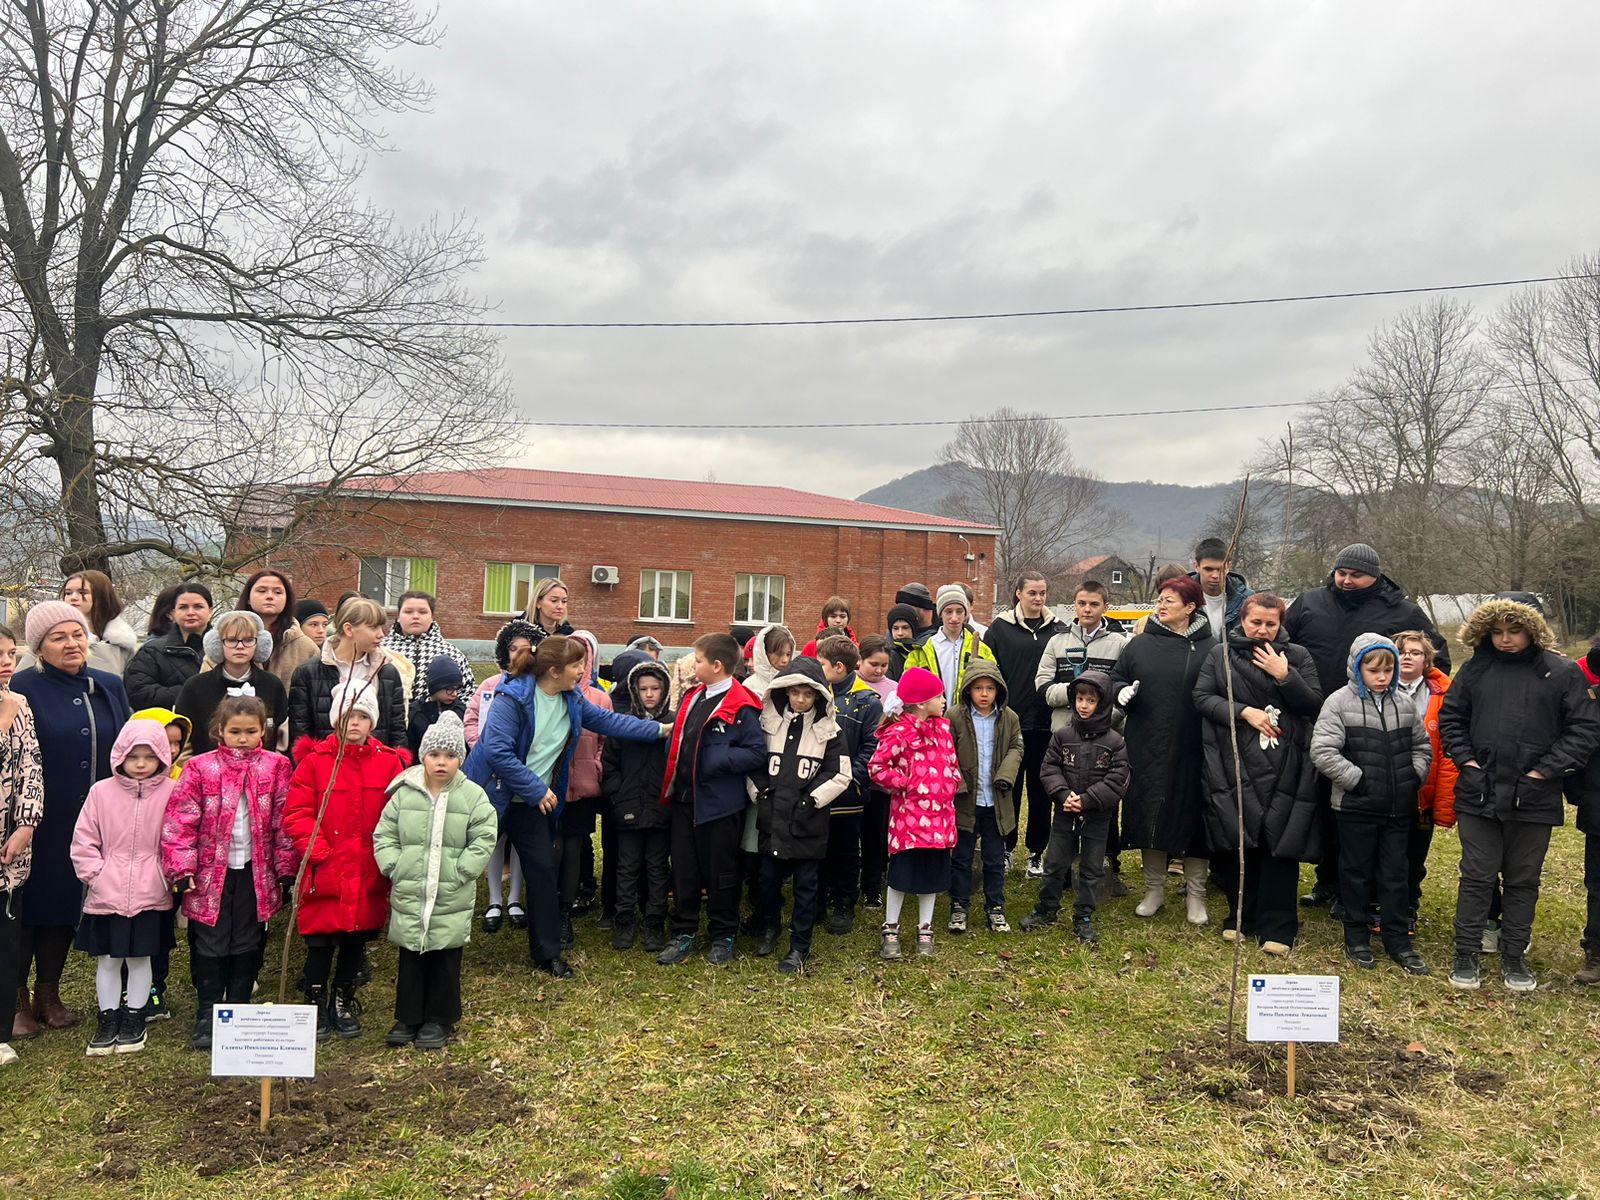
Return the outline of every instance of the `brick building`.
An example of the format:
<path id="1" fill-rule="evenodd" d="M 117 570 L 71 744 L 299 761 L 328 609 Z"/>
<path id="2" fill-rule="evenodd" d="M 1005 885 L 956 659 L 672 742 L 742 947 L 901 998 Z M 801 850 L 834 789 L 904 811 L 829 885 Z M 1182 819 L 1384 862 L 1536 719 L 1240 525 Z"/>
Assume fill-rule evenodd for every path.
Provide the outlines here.
<path id="1" fill-rule="evenodd" d="M 686 646 L 700 634 L 740 623 L 779 620 L 809 637 L 824 601 L 835 593 L 850 599 L 857 633 L 881 630 L 896 589 L 914 579 L 934 590 L 942 583 L 964 579 L 974 592 L 977 619 L 989 617 L 996 530 L 978 524 L 783 488 L 517 469 L 418 474 L 383 481 L 306 524 L 301 547 L 273 555 L 273 564 L 289 571 L 300 594 L 332 601 L 352 588 L 389 604 L 408 587 L 436 592 L 442 628 L 453 639 L 489 639 L 509 616 L 523 612 L 535 580 L 558 573 L 569 586 L 572 622 L 614 645 L 648 632 L 670 646 Z"/>
<path id="2" fill-rule="evenodd" d="M 1093 578 L 1107 587 L 1109 601 L 1113 603 L 1139 602 L 1145 599 L 1143 575 L 1133 564 L 1114 554 L 1101 554 L 1084 559 L 1069 566 L 1064 571 L 1059 582 L 1061 592 L 1070 600 L 1071 595 L 1082 582 Z"/>

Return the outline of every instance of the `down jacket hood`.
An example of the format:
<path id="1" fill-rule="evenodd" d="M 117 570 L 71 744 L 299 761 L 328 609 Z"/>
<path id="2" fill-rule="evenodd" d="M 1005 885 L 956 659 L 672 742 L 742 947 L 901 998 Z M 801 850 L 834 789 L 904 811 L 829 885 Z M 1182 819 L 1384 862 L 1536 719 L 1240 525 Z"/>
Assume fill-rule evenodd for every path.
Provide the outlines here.
<path id="1" fill-rule="evenodd" d="M 1071 708 L 1073 728 L 1081 734 L 1100 734 L 1110 728 L 1115 714 L 1112 695 L 1113 687 L 1111 677 L 1104 672 L 1092 669 L 1086 671 L 1073 681 L 1073 688 L 1085 684 L 1093 687 L 1099 695 L 1099 704 L 1093 716 L 1087 719 L 1081 717 L 1076 713 L 1075 702 Z"/>
<path id="2" fill-rule="evenodd" d="M 808 686 L 818 694 L 818 706 L 813 709 L 816 722 L 835 717 L 835 702 L 821 665 L 816 659 L 798 655 L 769 683 L 764 708 L 782 716 L 789 712 L 787 689 L 794 686 Z"/>
<path id="3" fill-rule="evenodd" d="M 1492 599 L 1481 604 L 1471 613 L 1460 629 L 1458 637 L 1461 644 L 1470 649 L 1476 650 L 1488 640 L 1494 626 L 1499 623 L 1505 623 L 1529 633 L 1535 646 L 1542 650 L 1554 649 L 1555 637 L 1545 618 L 1530 605 L 1506 599 Z"/>
<path id="4" fill-rule="evenodd" d="M 227 619 L 237 616 L 248 617 L 257 627 L 257 639 L 253 661 L 256 666 L 265 666 L 271 656 L 274 646 L 273 638 L 261 617 L 250 610 L 230 610 L 216 615 L 210 628 L 206 630 L 203 640 L 204 656 L 213 663 L 219 664 L 223 662 L 223 646 L 217 627 Z"/>
<path id="5" fill-rule="evenodd" d="M 1369 694 L 1361 674 L 1361 663 L 1365 656 L 1375 650 L 1388 650 L 1395 658 L 1397 675 L 1399 654 L 1398 647 L 1387 637 L 1374 633 L 1361 633 L 1354 639 L 1349 654 L 1347 666 L 1347 676 L 1359 696 L 1366 698 Z"/>
<path id="6" fill-rule="evenodd" d="M 1003 674 L 995 662 L 975 656 L 967 664 L 966 673 L 961 685 L 960 702 L 964 705 L 971 707 L 970 690 L 974 682 L 980 679 L 988 679 L 997 686 L 998 694 L 995 706 L 997 710 L 1006 706 L 1008 699 L 1008 692 Z"/>
<path id="7" fill-rule="evenodd" d="M 129 782 L 122 770 L 123 764 L 134 749 L 142 746 L 151 750 L 161 763 L 161 770 L 157 775 L 169 772 L 172 764 L 172 752 L 164 724 L 156 720 L 135 718 L 128 721 L 119 732 L 113 744 L 110 756 L 111 767 L 116 776 Z"/>
<path id="8" fill-rule="evenodd" d="M 166 708 L 150 707 L 133 712 L 131 720 L 153 720 L 165 727 L 174 724 L 179 725 L 183 731 L 183 743 L 186 748 L 191 744 L 193 725 L 190 718 Z"/>
<path id="9" fill-rule="evenodd" d="M 670 709 L 671 679 L 668 669 L 657 661 L 648 660 L 635 665 L 628 673 L 626 679 L 626 691 L 629 703 L 629 713 L 643 719 L 659 720 Z M 639 682 L 646 677 L 655 677 L 662 686 L 661 699 L 654 709 L 647 708 L 641 700 L 639 692 Z"/>
<path id="10" fill-rule="evenodd" d="M 587 630 L 576 630 L 569 636 L 583 643 L 586 650 L 584 662 L 584 684 L 590 687 L 597 686 L 597 675 L 599 656 L 599 643 L 595 634 Z"/>

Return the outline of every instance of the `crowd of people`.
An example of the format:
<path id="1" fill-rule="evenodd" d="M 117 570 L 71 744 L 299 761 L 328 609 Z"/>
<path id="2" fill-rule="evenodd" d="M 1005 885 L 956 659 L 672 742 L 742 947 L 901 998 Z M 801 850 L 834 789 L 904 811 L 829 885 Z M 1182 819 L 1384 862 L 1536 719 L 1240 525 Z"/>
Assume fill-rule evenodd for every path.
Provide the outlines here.
<path id="1" fill-rule="evenodd" d="M 885 632 L 856 635 L 847 599 L 830 597 L 809 642 L 772 623 L 747 640 L 708 632 L 674 665 L 647 635 L 603 665 L 597 637 L 570 624 L 566 584 L 546 578 L 494 641 L 498 673 L 479 683 L 467 655 L 444 637 L 430 593 L 405 592 L 393 612 L 354 592 L 328 607 L 270 568 L 251 575 L 227 610 L 204 584 L 185 580 L 158 595 L 144 640 L 135 636 L 107 575 L 81 570 L 27 613 L 23 637 L 0 625 L 0 996 L 16 990 L 12 1043 L 78 1024 L 60 989 L 72 948 L 95 958 L 92 1057 L 141 1050 L 150 1023 L 168 1018 L 171 956 L 183 914 L 195 1003 L 191 1048 L 210 1047 L 212 1006 L 254 993 L 270 921 L 293 909 L 304 999 L 318 1008 L 318 1038 L 359 1037 L 370 942 L 387 935 L 398 955 L 392 1046 L 443 1047 L 460 1019 L 463 952 L 472 932 L 524 931 L 536 969 L 566 979 L 576 919 L 595 911 L 619 953 L 641 947 L 662 965 L 733 960 L 742 936 L 753 951 L 787 976 L 805 972 L 819 927 L 840 936 L 870 913 L 884 961 L 905 957 L 903 915 L 914 908 L 910 953 L 935 954 L 935 904 L 948 896 L 948 933 L 967 934 L 976 891 L 991 935 L 1011 933 L 1005 883 L 1015 857 L 1040 887 L 1020 929 L 1039 934 L 1058 924 L 1070 890 L 1070 936 L 1092 946 L 1099 906 L 1138 891 L 1134 914 L 1155 919 L 1175 874 L 1189 926 L 1210 925 L 1209 891 L 1228 901 L 1221 936 L 1287 956 L 1305 909 L 1329 908 L 1354 968 L 1377 968 L 1376 946 L 1406 973 L 1429 974 L 1416 923 L 1435 828 L 1456 826 L 1461 851 L 1450 984 L 1478 988 L 1483 953 L 1497 953 L 1507 989 L 1535 988 L 1527 956 L 1546 850 L 1571 801 L 1586 839 L 1582 984 L 1600 984 L 1600 655 L 1561 656 L 1535 596 L 1505 593 L 1477 607 L 1459 633 L 1470 657 L 1452 678 L 1445 639 L 1360 542 L 1339 551 L 1324 585 L 1287 604 L 1225 569 L 1226 547 L 1212 538 L 1155 580 L 1155 611 L 1130 629 L 1110 618 L 1103 585 L 1081 581 L 1066 620 L 1050 605 L 1046 578 L 1025 571 L 988 627 L 977 624 L 966 585 L 909 583 L 894 594 Z M 1139 852 L 1140 888 L 1122 882 L 1123 855 Z M 1299 896 L 1301 864 L 1315 864 L 1316 887 Z"/>

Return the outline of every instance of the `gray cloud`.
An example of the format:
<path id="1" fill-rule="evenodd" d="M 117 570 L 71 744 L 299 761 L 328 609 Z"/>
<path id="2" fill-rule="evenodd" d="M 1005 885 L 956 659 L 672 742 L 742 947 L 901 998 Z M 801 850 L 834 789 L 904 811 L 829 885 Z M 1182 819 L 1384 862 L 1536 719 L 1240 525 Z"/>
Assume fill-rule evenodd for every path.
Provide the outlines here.
<path id="1" fill-rule="evenodd" d="M 618 320 L 819 317 L 1128 304 L 1444 282 L 1548 271 L 1600 244 L 1592 155 L 1600 120 L 1589 48 L 1600 30 L 1598 10 L 1569 0 L 1517 13 L 1486 4 L 1288 6 L 830 5 L 731 8 L 700 3 L 549 7 L 506 3 L 456 6 L 443 42 L 406 60 L 436 88 L 433 112 L 393 122 L 394 152 L 372 163 L 373 197 L 411 220 L 439 209 L 473 214 L 486 236 L 488 260 L 476 284 L 512 320 Z M 1293 400 L 1337 383 L 1360 358 L 1369 332 L 1404 304 L 1380 300 L 1299 307 L 854 329 L 508 332 L 505 348 L 524 414 L 622 423 L 959 418 L 1003 403 L 1064 414 Z M 536 431 L 510 457 L 546 465 L 780 483 L 850 494 L 932 460 L 947 430 L 862 432 L 820 451 L 815 435 L 718 433 L 702 435 Z M 1081 456 L 1110 478 L 1228 479 L 1289 411 L 1228 416 L 1088 421 L 1071 426 Z"/>

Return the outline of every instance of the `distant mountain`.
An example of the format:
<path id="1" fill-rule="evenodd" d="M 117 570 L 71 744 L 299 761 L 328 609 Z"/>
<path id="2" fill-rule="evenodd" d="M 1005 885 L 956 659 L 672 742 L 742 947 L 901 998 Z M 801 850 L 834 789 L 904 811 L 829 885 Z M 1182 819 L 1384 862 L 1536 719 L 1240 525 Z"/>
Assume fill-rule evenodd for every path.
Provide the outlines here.
<path id="1" fill-rule="evenodd" d="M 1140 481 L 1106 483 L 1106 505 L 1122 514 L 1124 519 L 1105 544 L 1085 553 L 1115 553 L 1141 566 L 1154 553 L 1158 565 L 1167 561 L 1185 561 L 1206 524 L 1227 500 L 1232 484 L 1191 486 Z M 949 468 L 935 465 L 909 474 L 861 494 L 859 500 L 937 515 L 955 516 L 947 510 L 946 500 L 951 490 Z"/>

